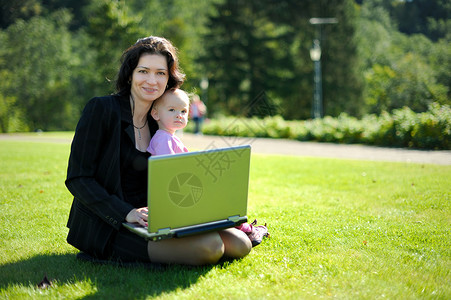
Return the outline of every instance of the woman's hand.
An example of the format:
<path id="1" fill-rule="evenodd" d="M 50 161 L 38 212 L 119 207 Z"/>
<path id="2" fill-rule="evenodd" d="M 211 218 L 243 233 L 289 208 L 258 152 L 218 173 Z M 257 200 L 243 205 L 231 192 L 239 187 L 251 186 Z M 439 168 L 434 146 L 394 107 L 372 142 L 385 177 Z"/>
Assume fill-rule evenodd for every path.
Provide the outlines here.
<path id="1" fill-rule="evenodd" d="M 141 225 L 142 226 L 147 227 L 148 225 L 148 221 L 147 223 L 148 217 L 148 208 L 146 207 L 142 207 L 144 208 L 133 209 L 130 211 L 126 217 L 126 221 L 130 223 L 137 223 Z"/>

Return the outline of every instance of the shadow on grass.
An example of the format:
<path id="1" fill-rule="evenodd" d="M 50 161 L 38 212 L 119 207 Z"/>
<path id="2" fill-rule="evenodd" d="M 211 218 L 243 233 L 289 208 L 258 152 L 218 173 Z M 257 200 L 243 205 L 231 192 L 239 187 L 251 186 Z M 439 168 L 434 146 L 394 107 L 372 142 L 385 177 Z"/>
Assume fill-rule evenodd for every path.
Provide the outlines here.
<path id="1" fill-rule="evenodd" d="M 53 288 L 59 289 L 64 294 L 63 286 L 73 286 L 68 289 L 83 294 L 83 286 L 87 284 L 91 286 L 90 291 L 86 291 L 86 294 L 78 299 L 111 298 L 126 298 L 141 299 L 151 296 L 156 296 L 176 290 L 185 289 L 196 283 L 200 278 L 211 270 L 214 266 L 192 267 L 175 265 L 167 266 L 158 266 L 151 268 L 145 266 L 125 267 L 95 264 L 78 260 L 75 254 L 43 254 L 24 260 L 10 263 L 0 266 L 0 289 L 5 290 L 14 286 L 22 286 L 36 288 L 39 282 L 46 276 L 53 282 Z"/>

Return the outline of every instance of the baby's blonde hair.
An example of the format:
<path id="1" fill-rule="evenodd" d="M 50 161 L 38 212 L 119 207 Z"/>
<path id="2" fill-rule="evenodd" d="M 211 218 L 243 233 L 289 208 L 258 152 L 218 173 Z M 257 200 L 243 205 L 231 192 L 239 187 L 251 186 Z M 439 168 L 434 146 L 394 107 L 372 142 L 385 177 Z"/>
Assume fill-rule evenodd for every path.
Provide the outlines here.
<path id="1" fill-rule="evenodd" d="M 172 94 L 181 93 L 187 100 L 188 98 L 188 106 L 191 102 L 191 98 L 189 94 L 185 91 L 181 89 L 177 88 L 172 88 L 174 89 L 169 89 L 165 91 L 162 95 L 153 102 L 152 105 L 151 109 L 157 109 L 159 103 L 164 102 L 165 96 L 169 95 L 167 94 Z"/>

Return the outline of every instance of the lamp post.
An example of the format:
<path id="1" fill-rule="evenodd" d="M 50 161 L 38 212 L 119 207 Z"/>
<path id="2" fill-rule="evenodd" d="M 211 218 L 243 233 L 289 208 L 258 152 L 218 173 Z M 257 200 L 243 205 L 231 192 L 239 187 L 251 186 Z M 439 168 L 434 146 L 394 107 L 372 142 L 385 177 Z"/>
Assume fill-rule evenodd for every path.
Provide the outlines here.
<path id="1" fill-rule="evenodd" d="M 321 25 L 326 24 L 334 24 L 338 23 L 337 18 L 311 18 L 309 21 L 311 25 L 317 26 L 316 34 L 316 38 L 314 39 L 312 48 L 310 50 L 310 56 L 314 64 L 314 93 L 312 109 L 312 118 L 321 118 L 323 115 L 323 104 L 322 85 L 321 62 L 321 47 L 320 43 L 321 39 Z"/>
<path id="2" fill-rule="evenodd" d="M 316 38 L 313 43 L 313 47 L 310 50 L 310 56 L 314 64 L 314 93 L 312 109 L 312 118 L 321 118 L 323 110 L 322 105 L 322 82 L 321 77 L 322 79 L 321 70 L 321 52 L 320 41 Z"/>

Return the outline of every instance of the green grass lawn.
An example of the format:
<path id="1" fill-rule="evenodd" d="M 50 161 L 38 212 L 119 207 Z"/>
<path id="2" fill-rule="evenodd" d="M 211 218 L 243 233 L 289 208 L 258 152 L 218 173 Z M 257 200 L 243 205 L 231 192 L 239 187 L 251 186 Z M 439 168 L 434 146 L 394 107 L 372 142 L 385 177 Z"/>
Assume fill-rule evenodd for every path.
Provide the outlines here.
<path id="1" fill-rule="evenodd" d="M 215 266 L 196 267 L 172 266 L 160 269 L 130 268 L 90 264 L 76 260 L 76 250 L 65 242 L 67 231 L 65 226 L 71 202 L 71 197 L 64 184 L 70 144 L 49 141 L 41 142 L 0 141 L 0 298 L 14 299 L 33 298 L 176 299 L 281 299 L 330 298 L 451 299 L 451 206 L 450 202 L 451 166 L 444 166 L 313 158 L 254 154 L 252 158 L 248 215 L 250 220 L 257 218 L 260 223 L 268 222 L 271 236 L 242 260 L 224 262 Z M 36 288 L 45 274 L 53 281 L 52 287 L 44 290 Z M 47 138 L 52 139 L 71 138 L 70 134 L 59 133 Z"/>

